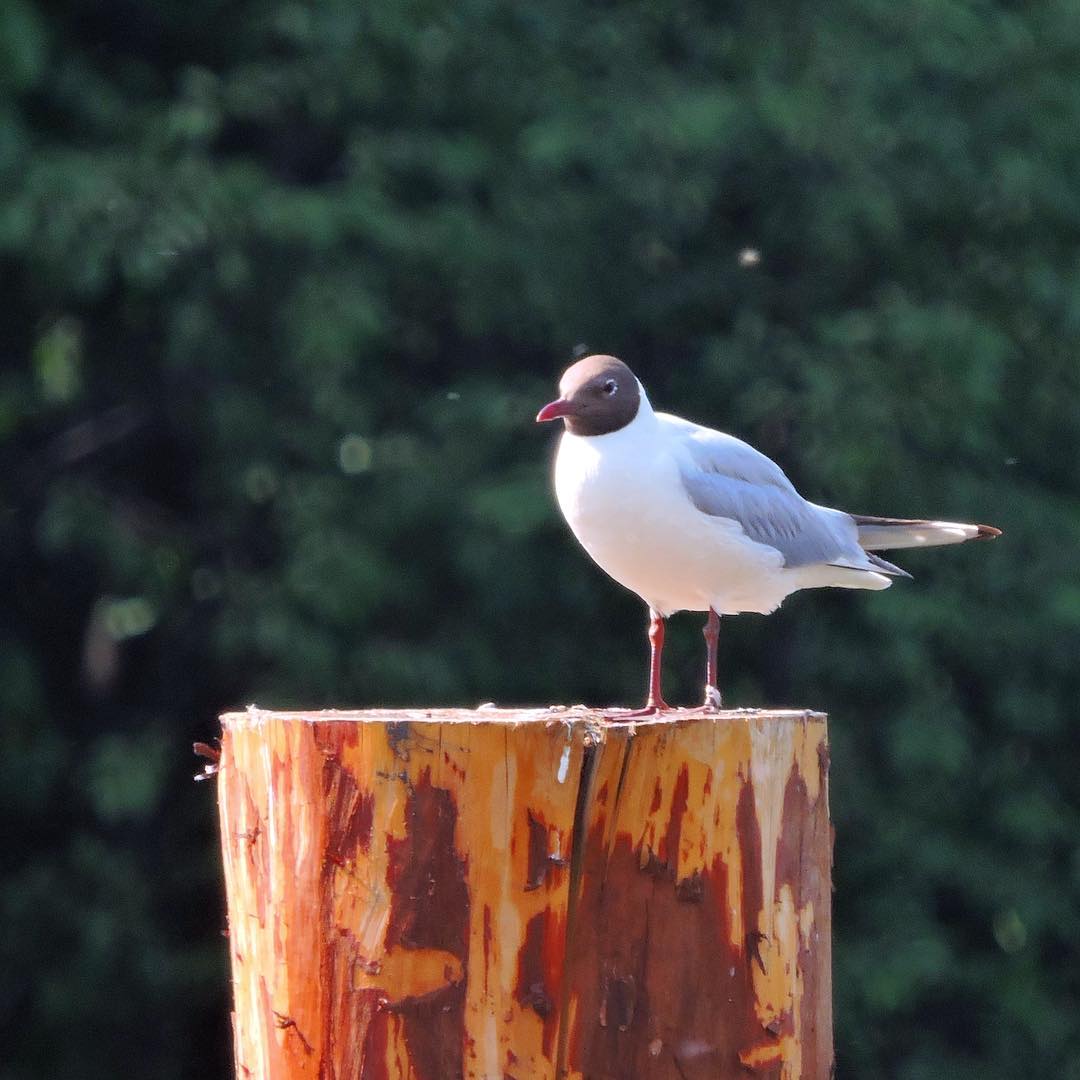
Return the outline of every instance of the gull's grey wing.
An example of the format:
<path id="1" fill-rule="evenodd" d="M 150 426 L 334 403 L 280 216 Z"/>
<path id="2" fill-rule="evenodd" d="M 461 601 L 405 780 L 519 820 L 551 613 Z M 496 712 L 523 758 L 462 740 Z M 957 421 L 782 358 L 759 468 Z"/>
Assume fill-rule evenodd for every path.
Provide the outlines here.
<path id="1" fill-rule="evenodd" d="M 677 454 L 683 484 L 694 505 L 705 514 L 735 521 L 750 539 L 780 551 L 787 567 L 829 564 L 867 570 L 875 569 L 857 542 L 857 529 L 849 515 L 804 501 L 776 463 L 739 439 L 665 414 L 657 415 L 681 452 Z"/>

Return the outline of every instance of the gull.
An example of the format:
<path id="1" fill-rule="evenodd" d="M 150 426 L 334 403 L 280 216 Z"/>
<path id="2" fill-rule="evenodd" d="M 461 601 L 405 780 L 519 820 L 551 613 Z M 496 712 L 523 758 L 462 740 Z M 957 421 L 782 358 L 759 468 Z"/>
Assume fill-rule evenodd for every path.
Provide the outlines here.
<path id="1" fill-rule="evenodd" d="M 750 612 L 771 614 L 789 594 L 805 588 L 832 587 L 881 590 L 908 573 L 875 553 L 881 550 L 949 544 L 1001 535 L 993 526 L 942 521 L 863 516 L 805 501 L 775 462 L 738 438 L 669 414 L 654 412 L 643 386 L 624 362 L 612 356 L 597 354 L 576 361 L 561 377 L 558 398 L 540 409 L 536 422 L 565 421 L 553 469 L 557 502 L 574 535 L 596 563 L 617 582 L 637 594 L 648 605 L 650 654 L 647 701 L 634 715 L 647 715 L 669 708 L 661 693 L 661 666 L 666 618 L 680 610 L 706 612 L 706 707 L 720 708 L 716 658 L 720 616 Z"/>

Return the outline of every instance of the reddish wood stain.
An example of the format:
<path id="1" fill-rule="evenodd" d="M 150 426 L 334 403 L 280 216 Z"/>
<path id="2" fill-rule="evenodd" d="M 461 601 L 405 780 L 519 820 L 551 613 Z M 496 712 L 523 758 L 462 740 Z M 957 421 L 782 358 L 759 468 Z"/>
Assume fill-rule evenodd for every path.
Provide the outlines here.
<path id="1" fill-rule="evenodd" d="M 340 865 L 347 860 L 355 860 L 358 854 L 366 854 L 370 849 L 373 822 L 374 796 L 369 792 L 362 791 L 353 776 L 342 768 L 339 762 L 328 758 L 323 765 L 323 789 L 328 825 L 327 857 Z"/>
<path id="2" fill-rule="evenodd" d="M 742 1073 L 739 1051 L 761 1031 L 755 1012 L 752 977 L 743 952 L 730 944 L 726 867 L 720 859 L 694 879 L 692 904 L 669 873 L 659 877 L 643 873 L 629 834 L 620 833 L 608 859 L 594 850 L 591 859 L 604 861 L 604 890 L 585 889 L 582 918 L 590 942 L 580 955 L 589 957 L 587 964 L 569 956 L 569 971 L 581 991 L 576 1028 L 571 1034 L 570 1064 L 589 1077 L 643 1077 L 671 1080 L 702 1080 Z M 660 1054 L 651 1051 L 660 1039 Z"/>
<path id="3" fill-rule="evenodd" d="M 785 786 L 781 826 L 777 847 L 775 886 L 777 890 L 784 884 L 792 886 L 796 909 L 801 906 L 801 873 L 803 830 L 810 816 L 810 805 L 806 785 L 797 768 L 792 768 Z"/>
<path id="4" fill-rule="evenodd" d="M 464 861 L 455 850 L 456 805 L 451 791 L 432 786 L 430 769 L 425 769 L 409 794 L 405 809 L 406 835 L 400 839 L 387 836 L 389 863 L 387 877 L 391 893 L 390 915 L 385 938 L 385 948 L 430 949 L 448 952 L 466 962 L 469 920 L 469 903 Z M 465 978 L 420 998 L 408 998 L 388 1008 L 403 1015 L 405 1040 L 417 1080 L 455 1080 L 463 1075 Z M 403 747 L 399 741 L 394 750 L 400 756 Z"/>
<path id="5" fill-rule="evenodd" d="M 377 1007 L 376 992 L 372 991 L 362 992 L 368 1006 L 373 1011 L 367 1027 L 362 1054 L 362 1069 L 359 1080 L 397 1080 L 390 1076 L 386 1064 L 388 1045 L 388 1032 L 389 1014 L 383 1009 Z M 332 1071 L 326 1068 L 325 1064 L 320 1080 L 337 1080 Z"/>
<path id="6" fill-rule="evenodd" d="M 556 1003 L 551 989 L 547 984 L 544 961 L 544 951 L 548 910 L 531 917 L 527 924 L 524 940 L 518 954 L 518 973 L 514 996 L 519 1003 L 531 1009 L 544 1018 L 551 1014 Z"/>
<path id="7" fill-rule="evenodd" d="M 524 940 L 518 954 L 518 970 L 514 996 L 521 1005 L 533 1011 L 544 1020 L 543 1037 L 543 1055 L 551 1059 L 559 1018 L 557 1010 L 562 974 L 564 946 L 564 927 L 561 921 L 548 907 L 530 919 L 526 925 Z"/>
<path id="8" fill-rule="evenodd" d="M 683 816 L 687 808 L 689 785 L 689 768 L 684 764 L 680 769 L 672 795 L 672 803 L 666 834 L 660 841 L 659 859 L 668 866 L 673 874 L 677 874 L 677 869 Z"/>
<path id="9" fill-rule="evenodd" d="M 485 904 L 483 910 L 484 985 L 485 993 L 489 990 L 490 951 L 492 940 L 492 931 L 491 910 L 490 905 Z"/>
<path id="10" fill-rule="evenodd" d="M 752 961 L 758 954 L 756 943 L 752 940 L 757 919 L 757 914 L 763 907 L 761 845 L 761 834 L 756 811 L 754 789 L 748 780 L 742 784 L 736 810 L 736 831 L 742 862 L 742 888 L 741 892 L 742 926 L 747 929 L 747 958 Z"/>
<path id="11" fill-rule="evenodd" d="M 316 747 L 325 759 L 340 760 L 344 748 L 357 746 L 360 738 L 360 725 L 343 722 L 330 722 L 314 725 L 311 732 Z"/>
<path id="12" fill-rule="evenodd" d="M 695 869 L 692 874 L 685 878 L 678 880 L 676 884 L 676 896 L 680 901 L 700 903 L 704 900 L 705 890 L 705 879 L 702 871 Z"/>
<path id="13" fill-rule="evenodd" d="M 463 981 L 419 998 L 408 998 L 399 1004 L 387 1007 L 388 1011 L 400 1013 L 404 1020 L 404 1030 L 411 1068 L 409 1080 L 462 1080 L 464 1073 L 463 1049 L 465 1036 L 463 1023 L 465 999 L 465 983 Z"/>
<path id="14" fill-rule="evenodd" d="M 830 917 L 827 898 L 831 890 L 831 876 L 822 877 L 818 855 L 823 848 L 831 851 L 831 828 L 825 816 L 814 812 L 805 780 L 797 768 L 791 771 L 785 788 L 781 831 L 778 843 L 776 870 L 776 887 L 787 884 L 791 889 L 797 911 L 808 901 L 813 904 L 816 912 L 815 930 L 828 938 Z M 818 1031 L 816 1006 L 821 990 L 818 984 L 818 966 L 803 944 L 797 957 L 803 976 L 803 998 L 799 1003 L 802 1032 L 802 1065 L 805 1076 L 815 1077 L 823 1073 L 830 1058 L 831 1032 Z M 828 751 L 822 753 L 819 747 L 818 764 L 822 790 L 827 779 Z"/>
<path id="15" fill-rule="evenodd" d="M 432 786 L 430 769 L 425 769 L 409 795 L 406 806 L 406 834 L 403 838 L 387 837 L 389 864 L 387 876 L 392 898 L 390 917 L 385 940 L 385 948 L 438 949 L 466 960 L 469 917 L 469 899 L 465 876 L 465 864 L 454 849 L 457 811 L 452 791 Z"/>
<path id="16" fill-rule="evenodd" d="M 542 817 L 534 814 L 532 810 L 527 810 L 528 837 L 528 854 L 527 877 L 524 889 L 531 892 L 544 884 L 550 867 L 549 854 L 548 828 Z"/>

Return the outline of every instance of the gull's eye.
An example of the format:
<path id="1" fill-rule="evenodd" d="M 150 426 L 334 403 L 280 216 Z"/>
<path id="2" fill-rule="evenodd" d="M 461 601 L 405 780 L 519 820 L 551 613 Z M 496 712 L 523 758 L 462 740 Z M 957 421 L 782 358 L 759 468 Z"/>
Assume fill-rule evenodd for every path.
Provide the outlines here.
<path id="1" fill-rule="evenodd" d="M 608 396 L 612 396 L 618 391 L 618 383 L 613 379 L 608 379 L 603 384 L 602 389 L 604 394 Z"/>

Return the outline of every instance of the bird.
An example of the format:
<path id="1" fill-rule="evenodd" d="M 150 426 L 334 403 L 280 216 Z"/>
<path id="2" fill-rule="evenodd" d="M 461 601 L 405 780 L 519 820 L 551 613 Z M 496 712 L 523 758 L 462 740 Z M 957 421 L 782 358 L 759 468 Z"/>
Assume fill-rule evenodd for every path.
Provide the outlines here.
<path id="1" fill-rule="evenodd" d="M 564 421 L 554 464 L 554 489 L 559 508 L 580 545 L 611 578 L 639 596 L 648 607 L 649 672 L 646 704 L 626 715 L 651 715 L 670 708 L 662 695 L 661 672 L 666 618 L 679 611 L 707 612 L 705 708 L 719 709 L 723 701 L 717 684 L 717 645 L 721 616 L 774 612 L 787 596 L 801 589 L 827 587 L 879 590 L 910 574 L 877 554 L 881 550 L 950 544 L 999 536 L 1001 530 L 989 525 L 858 515 L 804 500 L 777 463 L 739 438 L 654 409 L 640 381 L 621 359 L 596 353 L 577 360 L 561 375 L 559 397 L 540 409 L 536 422 Z"/>

